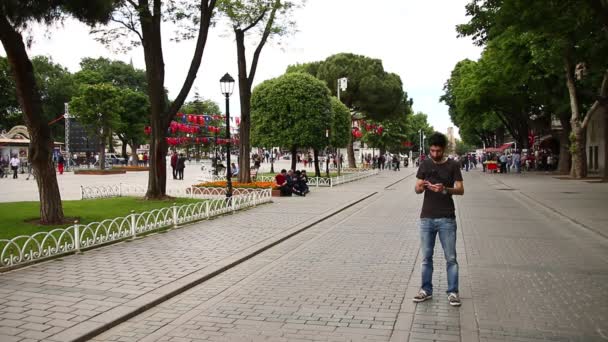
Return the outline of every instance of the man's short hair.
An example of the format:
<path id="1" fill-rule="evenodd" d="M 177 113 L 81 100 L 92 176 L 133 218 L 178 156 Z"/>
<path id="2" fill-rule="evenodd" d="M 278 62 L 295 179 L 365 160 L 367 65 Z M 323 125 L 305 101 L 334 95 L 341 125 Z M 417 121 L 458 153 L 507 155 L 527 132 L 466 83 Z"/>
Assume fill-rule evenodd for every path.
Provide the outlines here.
<path id="1" fill-rule="evenodd" d="M 444 148 L 447 146 L 447 137 L 443 134 L 439 132 L 435 132 L 430 136 L 428 140 L 429 146 L 438 146 Z"/>
<path id="2" fill-rule="evenodd" d="M 286 169 L 282 169 L 280 173 L 285 173 L 288 171 Z"/>

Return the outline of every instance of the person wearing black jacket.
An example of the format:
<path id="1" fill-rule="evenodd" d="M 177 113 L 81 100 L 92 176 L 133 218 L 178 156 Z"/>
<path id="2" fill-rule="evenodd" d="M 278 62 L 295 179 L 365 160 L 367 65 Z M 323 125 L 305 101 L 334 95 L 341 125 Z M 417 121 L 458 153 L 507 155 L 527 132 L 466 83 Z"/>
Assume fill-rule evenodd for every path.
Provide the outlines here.
<path id="1" fill-rule="evenodd" d="M 183 153 L 180 153 L 178 158 L 176 167 L 177 171 L 177 177 L 179 180 L 183 180 L 184 176 L 185 163 L 186 159 Z"/>

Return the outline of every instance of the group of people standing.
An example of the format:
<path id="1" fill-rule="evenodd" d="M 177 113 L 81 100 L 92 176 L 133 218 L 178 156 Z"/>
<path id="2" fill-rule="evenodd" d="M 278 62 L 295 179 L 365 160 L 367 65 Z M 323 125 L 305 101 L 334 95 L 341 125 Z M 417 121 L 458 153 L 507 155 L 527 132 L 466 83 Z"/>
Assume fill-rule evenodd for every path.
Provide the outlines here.
<path id="1" fill-rule="evenodd" d="M 399 155 L 395 154 L 382 154 L 378 156 L 373 156 L 369 153 L 361 156 L 362 162 L 365 168 L 371 168 L 375 169 L 377 168 L 381 170 L 388 169 L 392 169 L 396 171 L 400 170 L 401 159 Z M 404 167 L 408 167 L 409 163 L 409 159 L 406 155 L 403 159 L 403 163 Z"/>
<path id="2" fill-rule="evenodd" d="M 184 179 L 184 173 L 186 158 L 183 153 L 178 154 L 174 151 L 171 157 L 171 161 L 170 162 L 172 169 L 173 179 L 177 179 L 182 180 Z"/>

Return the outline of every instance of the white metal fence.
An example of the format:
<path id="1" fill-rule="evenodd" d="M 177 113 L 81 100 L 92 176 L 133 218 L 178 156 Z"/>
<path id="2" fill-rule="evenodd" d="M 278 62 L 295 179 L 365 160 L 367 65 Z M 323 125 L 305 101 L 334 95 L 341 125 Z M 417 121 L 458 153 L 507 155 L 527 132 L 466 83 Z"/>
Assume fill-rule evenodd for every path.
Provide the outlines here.
<path id="1" fill-rule="evenodd" d="M 92 186 L 81 185 L 81 199 L 86 199 L 107 198 L 127 196 L 144 196 L 147 190 L 147 186 L 122 183 L 117 184 Z M 171 188 L 166 190 L 166 194 L 171 196 L 178 197 L 192 198 L 209 199 L 225 197 L 225 188 L 203 188 L 191 186 L 183 188 Z M 235 196 L 240 196 L 265 190 L 266 189 L 260 189 L 234 188 Z"/>
<path id="2" fill-rule="evenodd" d="M 69 227 L 50 231 L 36 233 L 30 236 L 19 236 L 8 240 L 0 238 L 0 269 L 45 259 L 59 255 L 75 252 L 127 238 L 134 238 L 139 235 L 160 229 L 205 219 L 244 208 L 253 206 L 271 201 L 271 189 L 251 191 L 250 193 L 232 197 L 229 203 L 226 199 L 214 199 L 203 202 L 169 207 L 138 213 L 133 212 L 127 216 L 90 223 L 86 225 L 75 224 Z"/>
<path id="3" fill-rule="evenodd" d="M 331 177 L 331 187 L 338 185 L 358 180 L 364 178 L 379 174 L 379 169 L 369 169 L 365 171 L 360 171 L 356 173 L 349 173 L 339 176 Z"/>

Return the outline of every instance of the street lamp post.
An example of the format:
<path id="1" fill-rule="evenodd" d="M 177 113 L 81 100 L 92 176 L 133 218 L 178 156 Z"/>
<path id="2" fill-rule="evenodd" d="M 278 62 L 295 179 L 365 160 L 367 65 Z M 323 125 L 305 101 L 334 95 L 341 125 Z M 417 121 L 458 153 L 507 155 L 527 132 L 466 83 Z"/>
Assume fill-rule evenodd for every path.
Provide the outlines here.
<path id="1" fill-rule="evenodd" d="M 227 155 L 226 159 L 227 167 L 227 171 L 226 175 L 227 183 L 226 197 L 229 204 L 231 200 L 232 194 L 231 170 L 230 153 L 231 140 L 230 133 L 230 123 L 229 102 L 229 98 L 232 93 L 234 85 L 234 79 L 227 73 L 220 79 L 221 91 L 225 95 L 226 107 L 226 119 Z"/>
<path id="2" fill-rule="evenodd" d="M 345 90 L 347 89 L 347 83 L 348 79 L 346 77 L 342 77 L 337 80 L 337 97 L 339 101 L 341 101 L 340 96 L 340 90 L 344 91 Z M 337 146 L 336 149 L 336 155 L 335 157 L 337 161 L 337 168 L 338 176 L 340 176 L 341 167 L 342 159 L 340 152 L 340 151 Z"/>
<path id="3" fill-rule="evenodd" d="M 326 138 L 328 142 L 328 144 L 326 148 L 326 154 L 325 152 L 326 158 L 325 156 L 326 166 L 326 177 L 330 178 L 329 177 L 329 139 L 329 129 L 326 129 Z"/>
<path id="4" fill-rule="evenodd" d="M 67 156 L 67 166 L 66 171 L 70 169 L 70 162 L 71 158 L 70 151 L 70 123 L 69 108 L 68 103 L 64 103 L 65 112 L 64 116 L 65 126 L 65 136 L 64 140 L 65 144 L 65 149 Z"/>

